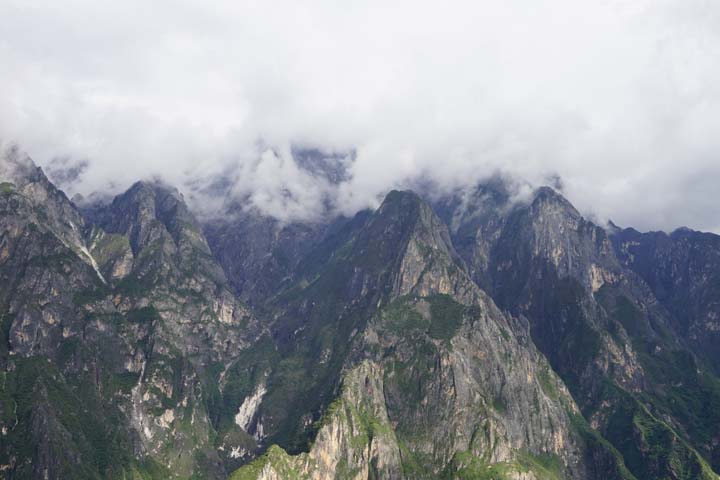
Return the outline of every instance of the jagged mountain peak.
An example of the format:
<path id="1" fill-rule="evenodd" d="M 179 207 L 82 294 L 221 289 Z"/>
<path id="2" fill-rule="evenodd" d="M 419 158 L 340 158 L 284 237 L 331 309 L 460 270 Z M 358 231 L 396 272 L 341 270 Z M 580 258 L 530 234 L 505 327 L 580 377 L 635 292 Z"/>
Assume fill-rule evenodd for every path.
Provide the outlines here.
<path id="1" fill-rule="evenodd" d="M 400 190 L 394 189 L 389 191 L 378 209 L 378 213 L 382 213 L 384 205 L 403 204 L 414 204 L 419 206 L 423 203 L 423 199 L 413 190 Z"/>
<path id="2" fill-rule="evenodd" d="M 510 472 L 532 471 L 509 445 L 521 445 L 534 455 L 554 455 L 562 449 L 571 459 L 560 470 L 579 474 L 589 468 L 578 455 L 581 442 L 569 419 L 576 408 L 564 390 L 548 395 L 536 380 L 540 376 L 553 386 L 555 381 L 532 346 L 521 323 L 506 317 L 473 282 L 453 248 L 448 229 L 424 199 L 410 191 L 391 191 L 377 210 L 361 217 L 323 247 L 335 249 L 290 290 L 272 301 L 281 310 L 272 329 L 285 361 L 303 361 L 297 370 L 304 380 L 299 392 L 283 381 L 288 372 L 276 370 L 253 390 L 265 393 L 250 432 L 257 436 L 259 429 L 293 453 L 298 453 L 297 440 L 282 435 L 285 430 L 297 435 L 307 429 L 308 421 L 276 407 L 280 404 L 304 402 L 309 410 L 325 411 L 311 451 L 292 458 L 272 448 L 259 464 L 267 477 L 300 472 L 315 476 L 317 465 L 304 459 L 327 458 L 326 478 L 343 478 L 348 473 L 340 463 L 347 455 L 349 437 L 358 436 L 355 414 L 336 403 L 324 408 L 337 391 L 327 389 L 352 377 L 367 359 L 375 364 L 373 378 L 362 382 L 367 388 L 353 394 L 351 400 L 341 393 L 340 405 L 379 401 L 380 408 L 362 415 L 371 417 L 368 424 L 392 425 L 384 439 L 387 451 L 405 451 L 400 463 L 416 462 L 420 478 L 452 477 L 457 472 L 468 467 L 453 455 L 460 450 L 478 462 L 506 464 Z M 364 466 L 368 460 L 352 458 L 344 460 L 354 468 L 364 468 L 385 479 L 402 469 L 384 452 L 383 463 Z M 353 448 L 365 452 L 381 439 L 376 431 L 367 442 L 356 439 Z M 252 465 L 236 473 L 239 478 L 253 471 Z M 413 458 L 407 449 L 422 453 Z M 514 358 L 512 365 L 502 359 Z"/>
<path id="3" fill-rule="evenodd" d="M 63 191 L 55 187 L 45 174 L 42 168 L 35 164 L 30 156 L 13 146 L 0 155 L 0 181 L 8 182 L 14 184 L 16 189 L 23 193 L 29 200 L 37 205 L 52 203 L 54 207 L 62 208 L 67 215 L 72 215 L 69 200 Z"/>
<path id="4" fill-rule="evenodd" d="M 181 215 L 187 219 L 197 223 L 189 209 L 182 195 L 177 188 L 168 185 L 159 181 L 137 181 L 128 190 L 112 199 L 116 209 L 128 210 L 138 216 L 139 221 L 147 220 L 142 215 L 148 215 L 156 219 L 160 219 L 169 214 Z"/>
<path id="5" fill-rule="evenodd" d="M 0 192 L 0 365 L 6 366 L 0 399 L 1 451 L 22 460 L 8 471 L 21 472 L 30 458 L 53 478 L 127 476 L 128 472 L 150 478 L 221 478 L 266 451 L 265 455 L 236 473 L 241 478 L 274 478 L 292 475 L 326 479 L 361 478 L 510 478 L 555 479 L 714 478 L 707 461 L 717 466 L 719 384 L 704 361 L 717 353 L 717 274 L 720 256 L 715 237 L 686 231 L 651 235 L 618 229 L 610 233 L 585 219 L 560 192 L 548 187 L 519 193 L 500 180 L 430 201 L 413 191 L 390 190 L 378 209 L 315 223 L 284 224 L 253 210 L 210 223 L 199 221 L 176 189 L 155 181 L 139 181 L 112 201 L 86 207 L 81 219 L 75 207 L 28 159 L 20 159 L 29 190 L 5 184 Z M 106 284 L 46 225 L 63 224 L 86 239 Z M 26 437 L 12 425 L 28 426 L 28 418 L 51 418 Z M 254 301 L 247 309 L 231 291 L 225 273 L 236 290 Z M 45 222 L 38 211 L 54 208 L 60 221 Z M 65 405 L 84 405 L 88 425 L 77 426 L 78 409 Z M 15 413 L 6 407 L 25 404 L 34 411 Z M 28 383 L 40 394 L 28 402 Z M 88 475 L 73 475 L 88 464 Z"/>
<path id="6" fill-rule="evenodd" d="M 646 457 L 647 445 L 652 444 L 671 455 L 684 456 L 696 478 L 713 478 L 698 452 L 714 451 L 714 447 L 697 437 L 690 442 L 678 439 L 675 452 L 669 452 L 667 444 L 638 433 L 636 443 L 623 440 L 634 431 L 628 419 L 641 419 L 655 431 L 680 438 L 685 429 L 706 430 L 695 425 L 696 416 L 668 408 L 666 404 L 696 383 L 672 386 L 677 374 L 675 362 L 682 357 L 689 371 L 696 371 L 701 363 L 679 337 L 688 336 L 698 354 L 718 358 L 714 331 L 717 327 L 718 309 L 715 268 L 716 261 L 709 245 L 700 246 L 699 236 L 685 233 L 669 235 L 660 232 L 643 234 L 634 230 L 604 229 L 587 220 L 558 192 L 549 187 L 535 191 L 530 202 L 521 202 L 509 209 L 497 208 L 490 202 L 480 202 L 481 209 L 460 216 L 460 224 L 453 228 L 453 240 L 466 261 L 474 278 L 505 309 L 528 318 L 533 340 L 570 387 L 584 411 L 633 463 L 628 465 L 639 478 L 662 478 L 674 469 L 669 464 L 651 465 Z M 701 375 L 699 390 L 709 398 L 717 398 L 712 382 Z M 674 418 L 675 425 L 669 428 L 647 414 L 648 409 Z M 614 390 L 606 391 L 596 382 L 612 382 Z M 443 218 L 457 218 L 451 208 Z M 612 423 L 604 423 L 612 415 Z M 634 396 L 643 391 L 642 398 Z"/>
<path id="7" fill-rule="evenodd" d="M 452 248 L 447 233 L 447 227 L 434 212 L 430 205 L 415 192 L 408 190 L 403 191 L 393 190 L 388 193 L 378 209 L 369 220 L 369 229 L 374 233 L 380 233 L 379 229 L 384 229 L 389 233 L 393 231 L 400 234 L 411 234 L 424 236 L 428 242 L 447 248 Z"/>
<path id="8" fill-rule="evenodd" d="M 17 145 L 11 145 L 0 153 L 0 179 L 18 184 L 37 179 L 45 174 L 42 171 L 24 151 L 23 153 Z"/>
<path id="9" fill-rule="evenodd" d="M 146 198 L 164 198 L 168 196 L 172 198 L 176 201 L 184 204 L 185 202 L 183 195 L 177 188 L 158 179 L 152 180 L 141 180 L 134 183 L 123 193 L 117 197 L 128 197 L 140 201 Z"/>
<path id="10" fill-rule="evenodd" d="M 506 180 L 497 179 L 493 182 L 479 185 L 470 191 L 460 191 L 435 203 L 435 208 L 450 227 L 452 242 L 467 265 L 472 278 L 489 292 L 498 292 L 524 279 L 531 264 L 541 262 L 552 266 L 560 277 L 573 277 L 589 289 L 596 288 L 602 277 L 617 274 L 619 267 L 605 230 L 586 220 L 574 206 L 557 190 L 545 185 L 530 192 L 523 189 L 512 189 Z"/>
<path id="11" fill-rule="evenodd" d="M 372 217 L 371 222 L 375 222 L 382 223 L 386 221 L 390 221 L 394 222 L 399 230 L 404 230 L 410 228 L 432 228 L 432 224 L 435 220 L 435 215 L 429 204 L 416 193 L 411 190 L 392 190 L 386 194 L 385 198 Z"/>
<path id="12" fill-rule="evenodd" d="M 465 270 L 465 265 L 453 246 L 447 226 L 435 213 L 429 204 L 413 191 L 394 191 L 388 193 L 384 201 L 369 221 L 364 235 L 359 236 L 358 245 L 364 251 L 373 248 L 376 254 L 386 252 L 380 260 L 383 264 L 392 265 L 391 260 L 394 256 L 397 263 L 393 291 L 396 296 L 406 295 L 414 291 L 427 295 L 434 293 L 448 293 L 458 273 Z"/>
<path id="13" fill-rule="evenodd" d="M 10 196 L 17 195 L 15 199 L 8 198 L 7 208 L 15 210 L 12 214 L 21 216 L 24 223 L 31 223 L 44 230 L 51 232 L 61 243 L 72 251 L 85 263 L 92 267 L 104 281 L 97 267 L 95 260 L 88 250 L 85 237 L 86 223 L 84 218 L 73 202 L 70 201 L 64 192 L 55 186 L 29 156 L 15 147 L 10 147 L 0 159 L 0 181 L 5 181 L 2 192 Z"/>
<path id="14" fill-rule="evenodd" d="M 533 202 L 556 202 L 562 204 L 566 207 L 575 210 L 575 208 L 564 196 L 561 192 L 550 186 L 545 185 L 537 188 L 533 193 Z"/>
<path id="15" fill-rule="evenodd" d="M 164 238 L 171 240 L 178 249 L 195 248 L 209 255 L 210 251 L 206 240 L 202 234 L 200 224 L 185 202 L 181 193 L 175 188 L 160 182 L 140 181 L 134 184 L 125 192 L 115 197 L 110 204 L 96 206 L 85 213 L 107 233 L 127 235 L 135 255 L 154 242 L 160 242 Z"/>
<path id="16" fill-rule="evenodd" d="M 542 231 L 546 233 L 553 232 L 560 234 L 568 231 L 579 230 L 591 224 L 591 222 L 586 221 L 580 213 L 562 194 L 547 186 L 544 186 L 537 189 L 533 194 L 532 200 L 526 209 L 527 213 L 526 219 L 533 223 L 538 233 Z"/>

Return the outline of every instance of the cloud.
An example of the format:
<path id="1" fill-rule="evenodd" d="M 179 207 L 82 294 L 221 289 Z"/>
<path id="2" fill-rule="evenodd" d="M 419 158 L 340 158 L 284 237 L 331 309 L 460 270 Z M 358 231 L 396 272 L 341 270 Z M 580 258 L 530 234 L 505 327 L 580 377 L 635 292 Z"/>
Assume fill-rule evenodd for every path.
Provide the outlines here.
<path id="1" fill-rule="evenodd" d="M 501 170 L 537 185 L 559 175 L 567 195 L 584 213 L 645 229 L 683 226 L 720 231 L 720 220 L 712 199 L 720 174 L 720 3 L 706 0 L 531 0 L 424 2 L 267 2 L 131 1 L 109 4 L 88 1 L 34 2 L 7 0 L 0 5 L 0 66 L 0 138 L 19 143 L 44 167 L 62 157 L 70 165 L 87 164 L 67 188 L 86 194 L 94 190 L 117 192 L 139 178 L 159 176 L 202 199 L 202 187 L 228 175 L 234 195 L 282 219 L 309 218 L 323 211 L 330 197 L 346 213 L 375 203 L 385 190 L 424 176 L 445 187 L 471 183 Z M 291 156 L 301 147 L 329 152 L 353 152 L 348 178 L 338 184 L 299 168 Z"/>

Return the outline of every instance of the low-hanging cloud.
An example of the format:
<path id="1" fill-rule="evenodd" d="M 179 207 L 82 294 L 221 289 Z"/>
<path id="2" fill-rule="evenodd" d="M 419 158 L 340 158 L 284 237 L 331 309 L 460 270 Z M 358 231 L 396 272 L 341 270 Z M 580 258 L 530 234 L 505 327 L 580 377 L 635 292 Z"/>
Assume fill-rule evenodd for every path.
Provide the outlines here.
<path id="1" fill-rule="evenodd" d="M 139 178 L 160 177 L 201 199 L 208 185 L 224 175 L 231 179 L 228 192 L 283 220 L 311 218 L 324 210 L 330 197 L 345 213 L 374 204 L 382 192 L 423 176 L 446 188 L 470 184 L 499 170 L 539 185 L 552 176 L 562 177 L 565 194 L 584 212 L 644 229 L 670 229 L 680 225 L 720 232 L 716 203 L 720 167 L 720 3 L 710 0 L 528 0 L 433 2 L 139 2 L 33 2 L 6 0 L 0 6 L 0 139 L 19 143 L 41 166 L 77 168 L 66 188 L 81 193 L 120 191 Z M 344 160 L 349 176 L 336 183 L 298 167 L 291 154 L 297 148 L 315 148 Z"/>

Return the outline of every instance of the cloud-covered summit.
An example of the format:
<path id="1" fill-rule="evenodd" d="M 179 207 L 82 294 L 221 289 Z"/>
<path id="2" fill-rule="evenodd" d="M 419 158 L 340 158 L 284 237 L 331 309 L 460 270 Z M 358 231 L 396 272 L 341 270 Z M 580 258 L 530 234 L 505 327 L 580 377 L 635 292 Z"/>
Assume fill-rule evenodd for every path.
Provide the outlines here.
<path id="1" fill-rule="evenodd" d="M 199 198 L 222 177 L 233 194 L 276 216 L 301 219 L 316 214 L 330 199 L 347 212 L 373 204 L 380 193 L 424 177 L 445 188 L 474 182 L 499 170 L 537 184 L 559 175 L 569 197 L 582 211 L 644 229 L 683 226 L 720 231 L 715 199 L 720 171 L 720 3 L 704 0 L 578 0 L 452 2 L 442 5 L 410 1 L 346 3 L 330 2 L 119 2 L 29 2 L 9 0 L 0 4 L 0 66 L 0 139 L 20 144 L 47 171 L 61 174 L 70 192 L 121 191 L 139 178 L 160 177 Z M 293 160 L 293 152 L 317 150 L 342 165 L 343 176 L 331 179 Z"/>

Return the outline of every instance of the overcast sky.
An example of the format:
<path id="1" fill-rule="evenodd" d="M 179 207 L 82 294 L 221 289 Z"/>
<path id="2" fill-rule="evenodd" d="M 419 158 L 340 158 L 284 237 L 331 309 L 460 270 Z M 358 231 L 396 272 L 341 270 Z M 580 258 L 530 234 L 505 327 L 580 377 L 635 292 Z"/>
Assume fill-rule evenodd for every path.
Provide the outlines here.
<path id="1" fill-rule="evenodd" d="M 159 176 L 186 191 L 231 168 L 235 192 L 277 217 L 304 218 L 318 211 L 324 195 L 334 197 L 346 212 L 373 204 L 380 193 L 420 175 L 446 187 L 477 181 L 499 169 L 538 185 L 559 174 L 569 198 L 583 213 L 644 229 L 670 229 L 682 225 L 720 233 L 720 2 L 716 0 L 512 0 L 447 2 L 389 1 L 344 2 L 258 1 L 61 1 L 1 0 L 0 5 L 0 139 L 17 143 L 47 169 L 88 162 L 77 182 L 64 185 L 70 192 L 119 191 L 139 178 Z M 356 151 L 349 181 L 335 187 L 296 168 L 289 152 L 294 145 L 336 152 Z"/>

